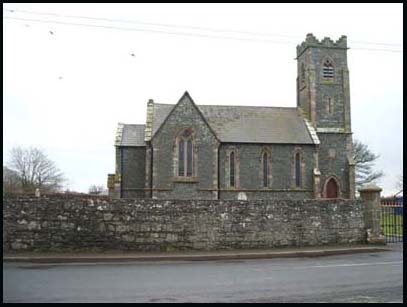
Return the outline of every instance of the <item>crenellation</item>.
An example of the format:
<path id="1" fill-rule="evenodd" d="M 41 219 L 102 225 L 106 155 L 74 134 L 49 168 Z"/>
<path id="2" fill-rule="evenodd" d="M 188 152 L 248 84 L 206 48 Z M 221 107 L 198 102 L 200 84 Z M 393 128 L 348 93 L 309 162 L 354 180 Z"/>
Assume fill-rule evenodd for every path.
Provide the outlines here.
<path id="1" fill-rule="evenodd" d="M 334 41 L 329 37 L 325 37 L 321 40 L 318 40 L 312 33 L 308 33 L 306 37 L 305 41 L 303 42 L 299 45 L 297 45 L 297 59 L 307 48 L 312 47 L 320 47 L 318 48 L 325 47 L 332 48 L 347 49 L 347 36 L 343 35 L 338 39 Z"/>

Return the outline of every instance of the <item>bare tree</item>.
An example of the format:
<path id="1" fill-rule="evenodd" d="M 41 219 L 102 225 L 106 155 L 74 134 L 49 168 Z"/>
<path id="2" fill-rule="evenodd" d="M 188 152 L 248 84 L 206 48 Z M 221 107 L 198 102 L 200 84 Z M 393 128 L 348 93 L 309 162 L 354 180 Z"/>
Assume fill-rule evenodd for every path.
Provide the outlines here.
<path id="1" fill-rule="evenodd" d="M 13 147 L 10 152 L 10 159 L 8 164 L 9 168 L 16 172 L 20 178 L 21 186 L 23 192 L 31 192 L 38 188 L 42 191 L 47 192 L 54 192 L 62 190 L 63 185 L 66 180 L 63 173 L 58 169 L 53 161 L 49 159 L 43 151 L 33 147 L 28 148 L 18 147 Z"/>
<path id="2" fill-rule="evenodd" d="M 3 193 L 12 193 L 21 192 L 21 180 L 17 172 L 14 171 L 5 166 L 3 166 Z"/>
<path id="3" fill-rule="evenodd" d="M 105 189 L 103 185 L 91 185 L 89 188 L 89 194 L 98 195 L 103 194 L 101 193 L 105 192 Z"/>
<path id="4" fill-rule="evenodd" d="M 352 156 L 355 163 L 355 175 L 356 187 L 360 187 L 367 184 L 375 181 L 382 177 L 385 174 L 381 171 L 374 171 L 373 168 L 375 161 L 381 156 L 375 154 L 369 149 L 367 145 L 355 139 L 353 142 Z"/>

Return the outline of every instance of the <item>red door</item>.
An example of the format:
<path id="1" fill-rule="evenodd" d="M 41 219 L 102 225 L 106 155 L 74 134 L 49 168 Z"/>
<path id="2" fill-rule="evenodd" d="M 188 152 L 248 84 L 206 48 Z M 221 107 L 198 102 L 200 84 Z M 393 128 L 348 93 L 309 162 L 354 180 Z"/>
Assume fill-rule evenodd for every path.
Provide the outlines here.
<path id="1" fill-rule="evenodd" d="M 336 181 L 332 178 L 328 181 L 326 191 L 327 196 L 325 197 L 330 198 L 337 198 L 338 196 L 338 189 Z"/>

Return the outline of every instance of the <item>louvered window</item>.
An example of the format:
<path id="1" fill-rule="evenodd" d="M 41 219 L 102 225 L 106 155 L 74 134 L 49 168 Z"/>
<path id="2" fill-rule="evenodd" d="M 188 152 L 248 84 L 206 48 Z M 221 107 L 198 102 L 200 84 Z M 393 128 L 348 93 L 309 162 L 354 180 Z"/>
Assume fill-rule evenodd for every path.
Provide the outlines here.
<path id="1" fill-rule="evenodd" d="M 328 81 L 332 81 L 334 77 L 334 69 L 332 61 L 330 59 L 326 59 L 323 64 L 323 78 Z"/>

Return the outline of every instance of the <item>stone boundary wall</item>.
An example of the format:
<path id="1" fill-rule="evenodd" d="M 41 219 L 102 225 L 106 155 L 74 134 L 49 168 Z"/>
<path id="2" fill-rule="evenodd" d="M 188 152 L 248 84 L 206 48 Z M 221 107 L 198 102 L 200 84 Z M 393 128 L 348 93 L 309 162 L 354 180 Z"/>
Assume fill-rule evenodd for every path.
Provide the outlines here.
<path id="1" fill-rule="evenodd" d="M 23 250 L 30 251 L 86 250 L 90 249 L 108 250 L 161 251 L 188 250 L 206 250 L 244 248 L 257 248 L 351 243 L 362 243 L 366 241 L 366 234 L 362 200 L 255 200 L 249 201 L 227 200 L 198 200 L 112 199 L 105 197 L 50 195 L 42 197 L 20 196 L 6 196 L 3 200 L 3 251 Z"/>

